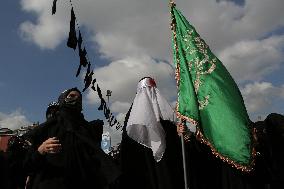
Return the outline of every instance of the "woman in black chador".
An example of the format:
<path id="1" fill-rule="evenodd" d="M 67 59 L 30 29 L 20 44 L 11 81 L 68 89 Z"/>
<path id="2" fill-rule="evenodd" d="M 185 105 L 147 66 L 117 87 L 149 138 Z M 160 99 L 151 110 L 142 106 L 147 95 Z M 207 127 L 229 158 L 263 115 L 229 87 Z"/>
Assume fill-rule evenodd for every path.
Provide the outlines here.
<path id="1" fill-rule="evenodd" d="M 272 113 L 267 116 L 265 120 L 254 123 L 254 127 L 257 131 L 258 135 L 258 152 L 260 152 L 258 157 L 258 161 L 256 165 L 256 169 L 258 174 L 257 176 L 258 181 L 266 184 L 267 188 L 272 189 L 284 189 L 284 116 L 276 113 Z"/>
<path id="2" fill-rule="evenodd" d="M 155 81 L 151 78 L 146 77 L 140 80 L 138 84 L 136 96 L 133 103 L 126 116 L 123 131 L 121 146 L 121 162 L 122 170 L 121 189 L 184 189 L 183 178 L 183 174 L 180 139 L 177 134 L 177 127 L 173 122 L 174 116 L 174 112 L 166 100 L 161 95 L 159 91 L 156 87 Z"/>
<path id="3" fill-rule="evenodd" d="M 30 189 L 69 189 L 88 188 L 105 189 L 118 177 L 119 173 L 113 162 L 100 148 L 100 142 L 93 136 L 94 126 L 96 125 L 85 120 L 82 112 L 82 96 L 80 92 L 76 87 L 63 92 L 58 99 L 59 106 L 56 115 L 25 135 L 24 137 L 31 143 L 32 149 L 28 154 L 24 164 L 25 168 L 33 177 Z"/>

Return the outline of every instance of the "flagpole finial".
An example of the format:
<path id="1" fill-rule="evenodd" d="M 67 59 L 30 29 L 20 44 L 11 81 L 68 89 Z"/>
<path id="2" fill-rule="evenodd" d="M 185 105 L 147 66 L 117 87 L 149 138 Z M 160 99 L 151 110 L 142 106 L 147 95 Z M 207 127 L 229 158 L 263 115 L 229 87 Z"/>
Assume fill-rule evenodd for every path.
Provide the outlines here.
<path id="1" fill-rule="evenodd" d="M 174 7 L 175 5 L 175 4 L 174 0 L 169 0 L 169 5 L 170 7 Z"/>

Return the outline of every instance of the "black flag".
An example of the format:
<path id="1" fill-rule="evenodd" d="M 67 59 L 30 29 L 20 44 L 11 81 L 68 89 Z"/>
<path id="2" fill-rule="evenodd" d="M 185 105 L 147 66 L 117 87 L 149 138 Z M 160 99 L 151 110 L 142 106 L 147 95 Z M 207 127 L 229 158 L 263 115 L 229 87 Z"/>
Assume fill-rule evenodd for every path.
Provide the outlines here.
<path id="1" fill-rule="evenodd" d="M 77 70 L 76 77 L 78 77 L 80 73 L 82 65 L 83 66 L 85 67 L 85 65 L 87 61 L 86 56 L 87 53 L 84 47 L 84 52 L 82 49 L 82 43 L 83 41 L 82 36 L 80 31 L 79 29 L 78 44 L 79 52 L 80 62 L 79 66 Z"/>
<path id="2" fill-rule="evenodd" d="M 87 52 L 85 48 L 82 50 L 81 49 L 80 47 L 79 51 L 80 61 L 80 65 L 84 66 L 85 68 L 88 63 L 87 58 L 86 59 Z"/>
<path id="3" fill-rule="evenodd" d="M 68 41 L 67 42 L 67 46 L 74 49 L 75 51 L 77 44 L 77 39 L 75 25 L 76 19 L 73 9 L 73 8 L 72 6 L 71 13 L 70 28 Z"/>
<path id="4" fill-rule="evenodd" d="M 56 4 L 57 0 L 55 0 L 53 1 L 52 10 L 52 15 L 56 13 Z"/>
<path id="5" fill-rule="evenodd" d="M 96 90 L 95 86 L 94 86 L 96 82 L 96 78 L 94 78 L 92 82 L 92 86 L 90 87 L 94 90 L 92 91 L 96 91 Z"/>
<path id="6" fill-rule="evenodd" d="M 100 99 L 104 98 L 102 96 L 102 95 L 100 87 L 99 87 L 97 83 L 97 92 Z"/>
<path id="7" fill-rule="evenodd" d="M 92 77 L 94 73 L 92 72 L 94 71 L 91 72 L 87 75 L 86 73 L 84 81 L 85 85 L 85 86 L 83 90 L 83 92 L 91 85 L 92 81 Z"/>
<path id="8" fill-rule="evenodd" d="M 81 69 L 81 66 L 83 65 L 80 64 L 77 70 L 76 77 L 78 77 L 80 73 Z"/>
<path id="9" fill-rule="evenodd" d="M 80 30 L 79 31 L 78 42 L 78 46 L 80 50 L 81 48 L 81 46 L 83 41 Z"/>

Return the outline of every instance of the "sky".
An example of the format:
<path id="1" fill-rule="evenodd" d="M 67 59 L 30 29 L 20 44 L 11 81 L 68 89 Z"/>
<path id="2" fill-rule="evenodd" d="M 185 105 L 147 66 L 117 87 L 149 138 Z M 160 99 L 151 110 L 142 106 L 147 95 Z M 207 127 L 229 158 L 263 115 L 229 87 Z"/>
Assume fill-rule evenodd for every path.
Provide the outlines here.
<path id="1" fill-rule="evenodd" d="M 76 87 L 83 90 L 83 80 L 82 75 L 77 78 L 75 76 L 79 62 L 76 52 L 66 46 L 69 29 L 70 13 L 70 5 L 69 0 L 58 0 L 56 15 L 51 15 L 52 0 L 15 0 L 11 1 L 3 1 L 0 10 L 1 33 L 0 38 L 1 43 L 0 80 L 0 127 L 7 127 L 13 129 L 35 122 L 44 122 L 47 105 L 52 101 L 56 101 L 59 94 L 67 88 Z M 135 96 L 137 83 L 143 76 L 150 76 L 155 79 L 158 87 L 169 102 L 175 105 L 176 89 L 174 77 L 174 68 L 172 60 L 170 21 L 168 1 L 164 0 L 79 0 L 73 0 L 74 9 L 87 51 L 97 81 L 105 95 L 107 90 L 112 90 L 109 106 L 122 124 L 124 116 Z M 223 63 L 236 81 L 243 96 L 247 110 L 252 121 L 263 119 L 271 112 L 284 114 L 284 21 L 284 0 L 175 0 L 177 7 L 194 27 L 210 48 Z M 83 112 L 87 120 L 103 119 L 103 113 L 97 110 L 99 103 L 96 93 L 87 90 L 83 95 Z M 114 135 L 115 141 L 119 141 L 119 135 L 113 128 L 105 128 Z"/>

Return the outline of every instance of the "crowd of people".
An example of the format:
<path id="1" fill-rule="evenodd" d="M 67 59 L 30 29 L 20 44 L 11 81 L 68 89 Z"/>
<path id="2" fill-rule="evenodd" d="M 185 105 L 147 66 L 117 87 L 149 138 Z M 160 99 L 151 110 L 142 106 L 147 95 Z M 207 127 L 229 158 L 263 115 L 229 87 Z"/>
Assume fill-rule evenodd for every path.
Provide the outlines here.
<path id="1" fill-rule="evenodd" d="M 157 88 L 156 83 L 151 77 L 145 77 L 138 82 L 137 91 L 132 104 L 125 118 L 119 155 L 115 159 L 103 152 L 100 146 L 104 122 L 100 120 L 86 121 L 82 112 L 82 93 L 76 88 L 69 89 L 60 94 L 57 101 L 49 105 L 46 112 L 46 121 L 22 136 L 15 136 L 10 139 L 6 153 L 0 150 L 0 189 L 83 189 L 87 188 L 102 189 L 181 189 L 185 188 L 184 170 L 186 170 L 186 180 L 190 189 L 284 189 L 284 115 L 273 113 L 267 116 L 266 120 L 251 123 L 251 128 L 256 132 L 257 150 L 254 171 L 246 173 L 236 169 L 214 156 L 208 147 L 195 138 L 195 133 L 184 126 L 175 126 L 175 113 L 170 105 Z M 182 155 L 181 136 L 186 136 L 184 148 L 185 156 Z M 186 165 L 182 164 L 185 157 Z"/>

